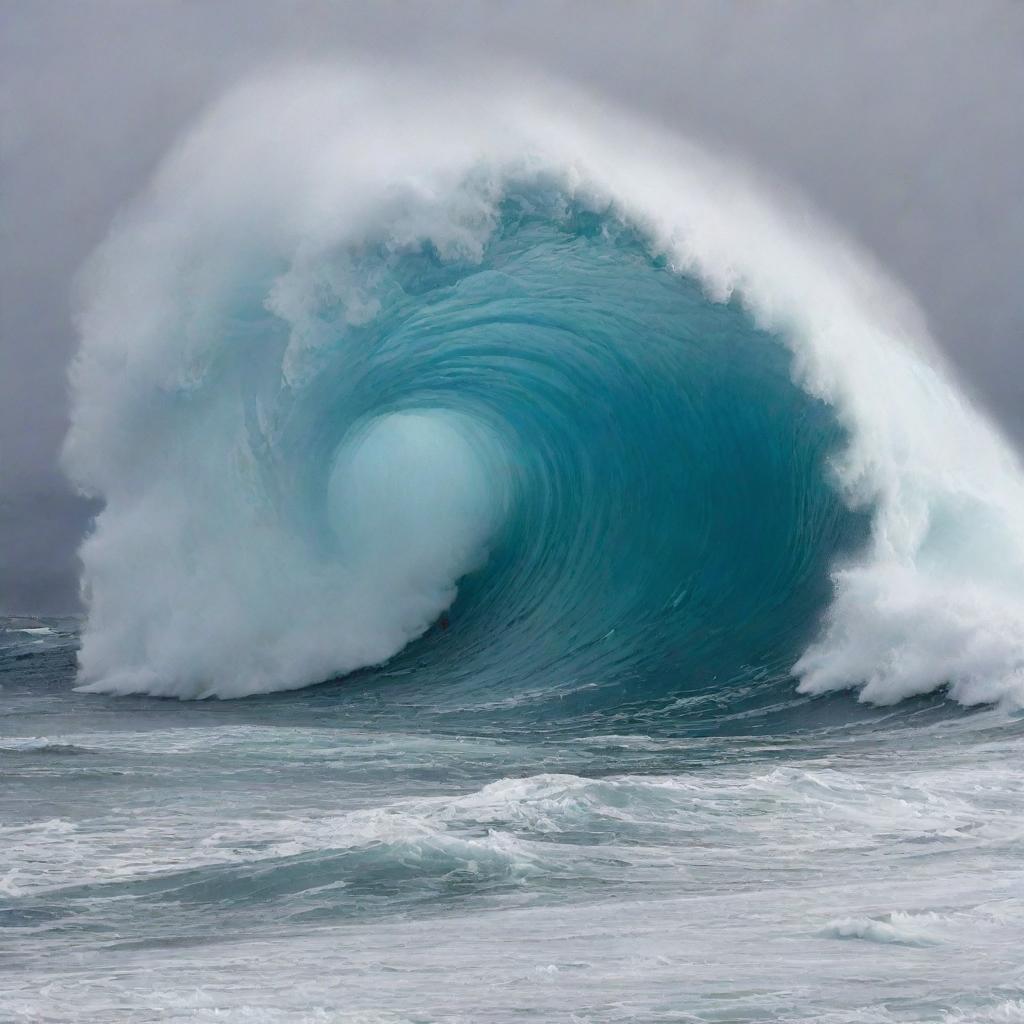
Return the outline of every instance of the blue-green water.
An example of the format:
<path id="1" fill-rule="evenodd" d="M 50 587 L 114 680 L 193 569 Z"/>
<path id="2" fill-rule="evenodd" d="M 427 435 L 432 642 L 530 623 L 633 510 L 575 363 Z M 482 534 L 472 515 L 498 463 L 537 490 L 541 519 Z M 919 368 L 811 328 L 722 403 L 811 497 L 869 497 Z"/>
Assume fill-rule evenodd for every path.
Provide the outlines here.
<path id="1" fill-rule="evenodd" d="M 162 396 L 160 410 L 191 465 L 176 500 L 191 502 L 203 539 L 186 520 L 162 529 L 161 544 L 181 557 L 124 608 L 99 569 L 96 606 L 83 657 L 85 679 L 114 692 L 231 696 L 306 684 L 393 655 L 391 673 L 415 672 L 410 698 L 453 707 L 510 701 L 514 717 L 564 718 L 593 711 L 650 714 L 686 698 L 747 702 L 767 687 L 770 700 L 816 632 L 833 590 L 829 570 L 867 543 L 870 509 L 850 511 L 829 464 L 846 442 L 831 409 L 794 384 L 793 356 L 780 340 L 758 328 L 737 302 L 713 303 L 695 280 L 672 272 L 612 210 L 598 214 L 534 185 L 506 194 L 479 257 L 442 256 L 430 242 L 393 252 L 381 243 L 337 259 L 374 316 L 352 325 L 335 294 L 315 295 L 302 323 L 319 341 L 303 366 L 288 365 L 294 333 L 254 301 L 264 290 L 234 296 L 230 316 L 248 332 L 243 345 L 225 345 L 203 378 Z M 173 581 L 179 570 L 188 582 L 234 559 L 248 578 L 225 596 L 238 610 L 216 608 L 214 579 L 199 605 L 182 608 Z M 248 464 L 227 495 L 215 447 L 242 423 Z M 113 501 L 98 523 L 97 547 L 115 526 L 122 501 Z M 456 630 L 435 630 L 402 653 L 446 607 Z M 214 546 L 208 566 L 193 549 Z"/>

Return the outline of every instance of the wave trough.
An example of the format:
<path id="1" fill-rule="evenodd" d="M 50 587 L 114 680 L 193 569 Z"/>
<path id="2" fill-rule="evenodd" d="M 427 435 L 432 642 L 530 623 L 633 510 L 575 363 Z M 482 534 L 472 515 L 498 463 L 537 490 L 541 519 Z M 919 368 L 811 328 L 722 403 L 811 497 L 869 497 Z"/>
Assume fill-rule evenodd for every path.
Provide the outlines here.
<path id="1" fill-rule="evenodd" d="M 1024 701 L 1024 477 L 1013 452 L 953 383 L 911 302 L 861 255 L 788 199 L 768 198 L 738 172 L 678 140 L 565 89 L 484 87 L 474 100 L 401 75 L 387 89 L 358 76 L 308 70 L 243 87 L 216 106 L 168 158 L 146 194 L 122 216 L 82 277 L 81 349 L 73 370 L 74 410 L 64 461 L 75 481 L 106 502 L 82 551 L 88 620 L 79 657 L 81 686 L 98 692 L 231 697 L 311 685 L 370 665 L 417 672 L 417 685 L 480 702 L 560 698 L 564 707 L 623 708 L 707 694 L 724 703 L 756 686 L 860 690 L 863 699 L 885 704 L 946 686 L 959 702 Z"/>

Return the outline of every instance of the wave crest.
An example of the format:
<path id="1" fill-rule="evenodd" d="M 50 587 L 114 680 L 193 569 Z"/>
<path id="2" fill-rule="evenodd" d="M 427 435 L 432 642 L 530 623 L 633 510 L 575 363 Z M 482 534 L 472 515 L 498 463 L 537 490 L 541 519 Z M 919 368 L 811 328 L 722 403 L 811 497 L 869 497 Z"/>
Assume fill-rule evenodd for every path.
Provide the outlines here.
<path id="1" fill-rule="evenodd" d="M 798 679 L 805 693 L 853 686 L 879 704 L 945 686 L 963 703 L 1022 699 L 1024 680 L 1024 480 L 1012 451 L 951 381 L 911 304 L 865 259 L 784 200 L 768 200 L 738 173 L 685 144 L 565 90 L 482 87 L 475 101 L 400 75 L 390 87 L 315 70 L 245 87 L 216 106 L 164 164 L 148 192 L 119 221 L 83 276 L 82 347 L 73 369 L 74 411 L 64 459 L 74 479 L 106 503 L 82 552 L 89 616 L 80 657 L 83 687 L 106 692 L 228 697 L 306 685 L 392 658 L 416 637 L 421 684 L 495 696 L 535 689 L 613 707 L 696 692 L 743 692 L 756 682 Z M 450 608 L 453 630 L 427 631 Z"/>

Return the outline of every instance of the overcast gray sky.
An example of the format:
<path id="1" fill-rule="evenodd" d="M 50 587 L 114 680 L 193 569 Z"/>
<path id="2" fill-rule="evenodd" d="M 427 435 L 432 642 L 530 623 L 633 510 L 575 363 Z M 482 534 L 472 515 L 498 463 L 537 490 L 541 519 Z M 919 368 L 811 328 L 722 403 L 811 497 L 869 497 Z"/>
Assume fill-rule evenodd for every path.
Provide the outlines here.
<path id="1" fill-rule="evenodd" d="M 938 339 L 959 365 L 971 388 L 1018 443 L 1024 442 L 1024 286 L 1019 282 L 1024 252 L 1024 4 L 1015 0 L 930 0 L 923 2 L 660 3 L 545 2 L 347 3 L 322 0 L 0 0 L 0 601 L 0 612 L 62 612 L 76 607 L 75 549 L 94 509 L 70 492 L 55 462 L 66 424 L 65 369 L 75 344 L 69 293 L 73 276 L 122 203 L 138 191 L 167 147 L 207 101 L 245 74 L 304 57 L 350 62 L 378 54 L 382 75 L 394 58 L 432 63 L 443 76 L 454 64 L 512 59 L 587 84 L 802 191 L 915 292 Z"/>

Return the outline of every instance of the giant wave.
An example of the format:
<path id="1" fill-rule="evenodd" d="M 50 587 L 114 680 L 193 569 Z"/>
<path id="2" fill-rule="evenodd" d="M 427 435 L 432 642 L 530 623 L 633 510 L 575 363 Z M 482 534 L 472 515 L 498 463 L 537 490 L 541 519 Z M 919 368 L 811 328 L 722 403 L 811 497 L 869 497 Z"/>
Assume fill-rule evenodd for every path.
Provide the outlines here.
<path id="1" fill-rule="evenodd" d="M 167 158 L 146 193 L 123 213 L 81 277 L 81 348 L 72 372 L 74 404 L 64 463 L 75 481 L 105 504 L 81 552 L 88 618 L 79 659 L 82 688 L 101 692 L 223 698 L 304 686 L 399 658 L 423 688 L 496 702 L 558 697 L 614 708 L 703 694 L 720 701 L 757 683 L 815 693 L 848 687 L 881 705 L 944 687 L 960 703 L 1024 702 L 1024 476 L 1013 452 L 953 381 L 913 304 L 870 260 L 795 201 L 666 133 L 560 86 L 479 82 L 473 96 L 409 75 L 391 81 L 308 68 L 248 85 L 218 103 Z"/>

